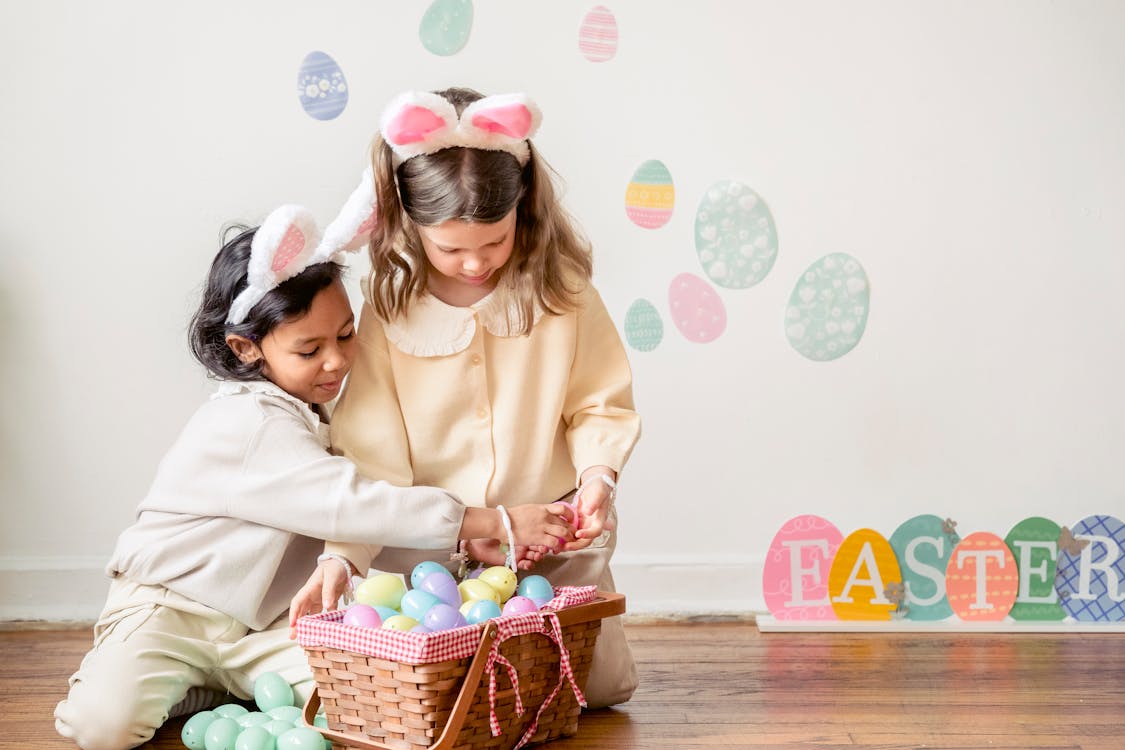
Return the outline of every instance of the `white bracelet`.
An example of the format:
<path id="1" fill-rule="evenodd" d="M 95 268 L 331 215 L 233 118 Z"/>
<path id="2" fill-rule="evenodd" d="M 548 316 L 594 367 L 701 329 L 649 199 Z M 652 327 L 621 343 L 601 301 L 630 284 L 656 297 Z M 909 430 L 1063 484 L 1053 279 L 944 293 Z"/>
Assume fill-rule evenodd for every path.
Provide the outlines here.
<path id="1" fill-rule="evenodd" d="M 616 496 L 617 483 L 607 474 L 603 473 L 581 483 L 576 492 L 576 499 L 580 498 L 587 485 L 596 480 L 600 480 L 610 488 L 610 500 L 613 501 Z"/>
<path id="2" fill-rule="evenodd" d="M 334 560 L 340 563 L 344 568 L 346 576 L 348 592 L 354 590 L 353 576 L 352 571 L 352 565 L 350 561 L 342 555 L 331 553 L 325 553 L 318 556 L 317 561 L 318 565 L 323 562 L 330 560 Z"/>
<path id="3" fill-rule="evenodd" d="M 508 549 L 505 555 L 505 563 L 508 568 L 514 572 L 516 571 L 515 548 L 515 543 L 511 520 L 506 510 L 502 504 L 495 507 L 500 512 L 503 525 L 507 534 L 508 542 Z"/>

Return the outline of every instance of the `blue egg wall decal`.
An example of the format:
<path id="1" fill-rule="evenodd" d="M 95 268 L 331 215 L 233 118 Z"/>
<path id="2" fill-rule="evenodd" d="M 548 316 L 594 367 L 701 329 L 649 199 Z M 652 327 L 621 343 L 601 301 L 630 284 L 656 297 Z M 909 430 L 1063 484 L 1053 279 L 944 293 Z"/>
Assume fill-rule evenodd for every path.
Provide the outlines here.
<path id="1" fill-rule="evenodd" d="M 298 95 L 302 106 L 306 113 L 318 120 L 331 120 L 340 115 L 348 103 L 348 87 L 342 70 L 332 57 L 321 51 L 312 51 L 304 59 L 298 72 Z"/>
<path id="2" fill-rule="evenodd" d="M 473 14 L 473 5 L 471 0 L 434 0 L 423 16 L 419 28 L 419 37 L 424 47 L 433 54 L 443 56 L 450 56 L 460 51 L 467 43 L 472 26 Z"/>

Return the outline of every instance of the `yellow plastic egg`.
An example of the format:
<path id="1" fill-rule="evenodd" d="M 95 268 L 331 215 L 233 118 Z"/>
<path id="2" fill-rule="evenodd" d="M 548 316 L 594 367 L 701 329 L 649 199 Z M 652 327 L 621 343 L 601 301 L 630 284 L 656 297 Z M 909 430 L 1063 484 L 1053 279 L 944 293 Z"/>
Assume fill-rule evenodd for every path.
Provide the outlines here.
<path id="1" fill-rule="evenodd" d="M 400 614 L 390 617 L 383 621 L 382 628 L 385 629 L 398 630 L 404 632 L 408 632 L 419 624 L 418 621 L 405 615 Z"/>
<path id="2" fill-rule="evenodd" d="M 478 579 L 490 585 L 500 596 L 500 603 L 506 602 L 515 592 L 517 585 L 517 578 L 515 573 L 505 566 L 494 566 L 488 568 L 481 573 Z"/>
<path id="3" fill-rule="evenodd" d="M 461 595 L 462 602 L 480 600 L 491 600 L 495 602 L 499 605 L 501 602 L 499 593 L 492 586 L 479 579 L 470 579 L 463 581 L 458 585 L 458 589 Z"/>
<path id="4" fill-rule="evenodd" d="M 399 576 L 388 573 L 381 573 L 367 579 L 357 586 L 355 592 L 355 598 L 357 602 L 374 607 L 386 607 L 397 610 L 406 591 L 405 583 Z"/>

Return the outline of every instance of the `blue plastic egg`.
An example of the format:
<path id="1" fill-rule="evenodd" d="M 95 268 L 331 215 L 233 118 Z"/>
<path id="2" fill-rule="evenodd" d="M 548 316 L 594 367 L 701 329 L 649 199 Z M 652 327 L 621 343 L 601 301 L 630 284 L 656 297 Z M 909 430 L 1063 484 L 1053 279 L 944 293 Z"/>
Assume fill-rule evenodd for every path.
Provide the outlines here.
<path id="1" fill-rule="evenodd" d="M 477 624 L 485 621 L 489 619 L 500 617 L 502 613 L 499 605 L 491 600 L 473 600 L 462 605 L 467 609 L 465 614 L 465 618 L 469 624 Z"/>
<path id="2" fill-rule="evenodd" d="M 400 605 L 402 613 L 417 621 L 421 622 L 431 607 L 442 602 L 440 598 L 434 594 L 421 589 L 412 589 L 403 595 Z"/>
<path id="3" fill-rule="evenodd" d="M 261 726 L 253 726 L 244 729 L 237 737 L 235 741 L 235 750 L 274 750 L 275 746 L 275 736 Z"/>
<path id="4" fill-rule="evenodd" d="M 283 705 L 266 711 L 273 719 L 277 719 L 293 723 L 299 721 L 302 715 L 301 709 L 291 705 Z"/>
<path id="5" fill-rule="evenodd" d="M 276 673 L 269 672 L 259 675 L 254 681 L 254 696 L 255 702 L 261 711 L 266 712 L 279 707 L 293 706 L 294 696 L 292 688 L 286 680 Z"/>
<path id="6" fill-rule="evenodd" d="M 314 729 L 302 726 L 294 728 L 276 738 L 276 750 L 322 750 L 325 746 L 325 741 L 322 735 Z"/>
<path id="7" fill-rule="evenodd" d="M 204 734 L 204 744 L 205 750 L 235 750 L 235 744 L 237 737 L 243 729 L 233 718 L 221 717 L 213 721 L 207 728 Z"/>
<path id="8" fill-rule="evenodd" d="M 228 704 L 223 704 L 211 710 L 220 717 L 236 719 L 240 716 L 247 714 L 250 710 L 239 704 L 230 703 Z"/>
<path id="9" fill-rule="evenodd" d="M 199 712 L 187 720 L 182 728 L 181 739 L 184 745 L 191 750 L 205 750 L 205 733 L 210 724 L 220 717 L 212 711 L 208 710 Z"/>
<path id="10" fill-rule="evenodd" d="M 270 732 L 275 738 L 294 728 L 294 723 L 290 721 L 285 721 L 281 719 L 274 719 L 267 723 L 260 726 Z"/>
<path id="11" fill-rule="evenodd" d="M 517 589 L 517 593 L 521 596 L 533 599 L 544 599 L 549 600 L 554 598 L 554 591 L 552 586 L 546 578 L 540 575 L 529 575 L 520 582 Z"/>

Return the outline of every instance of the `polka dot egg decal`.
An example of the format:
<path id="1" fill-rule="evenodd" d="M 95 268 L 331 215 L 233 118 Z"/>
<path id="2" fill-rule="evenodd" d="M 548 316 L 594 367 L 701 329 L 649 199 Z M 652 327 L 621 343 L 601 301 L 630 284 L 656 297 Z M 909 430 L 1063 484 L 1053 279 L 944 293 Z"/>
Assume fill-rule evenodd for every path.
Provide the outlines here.
<path id="1" fill-rule="evenodd" d="M 674 277 L 669 289 L 669 305 L 674 324 L 687 339 L 699 343 L 707 343 L 718 337 L 725 330 L 726 320 L 726 312 L 721 300 L 713 289 L 704 280 L 690 273 L 684 273 Z"/>
<path id="2" fill-rule="evenodd" d="M 635 301 L 628 310 L 625 317 L 624 327 L 626 340 L 631 347 L 642 352 L 653 351 L 663 338 L 663 323 L 658 311 L 652 303 L 642 298 Z"/>
<path id="3" fill-rule="evenodd" d="M 298 95 L 302 106 L 306 113 L 318 120 L 331 120 L 340 115 L 348 103 L 348 87 L 342 70 L 332 57 L 321 51 L 312 51 L 304 59 L 298 72 Z"/>
<path id="4" fill-rule="evenodd" d="M 615 17 L 608 8 L 599 5 L 590 10 L 582 20 L 579 30 L 579 50 L 586 59 L 592 62 L 604 62 L 613 58 L 616 54 L 618 43 L 618 29 Z"/>
<path id="5" fill-rule="evenodd" d="M 674 204 L 675 193 L 671 175 L 665 165 L 659 160 L 649 160 L 640 165 L 627 186 L 625 201 L 627 216 L 638 226 L 648 229 L 659 228 L 668 222 L 671 217 Z"/>
<path id="6" fill-rule="evenodd" d="M 845 253 L 835 253 L 820 258 L 802 274 L 791 295 L 785 314 L 785 333 L 792 347 L 810 360 L 825 361 L 836 359 L 851 351 L 858 343 L 864 332 L 869 310 L 869 284 L 865 271 L 856 259 Z"/>
<path id="7" fill-rule="evenodd" d="M 697 253 L 706 275 L 719 286 L 738 289 L 751 287 L 759 282 L 769 273 L 776 259 L 778 250 L 777 233 L 773 218 L 764 201 L 750 187 L 734 181 L 723 181 L 710 186 L 700 204 L 695 220 L 695 237 Z"/>
<path id="8" fill-rule="evenodd" d="M 424 14 L 419 27 L 419 37 L 424 47 L 431 53 L 441 56 L 450 56 L 460 51 L 468 41 L 473 19 L 473 5 L 471 0 L 434 0 Z"/>

